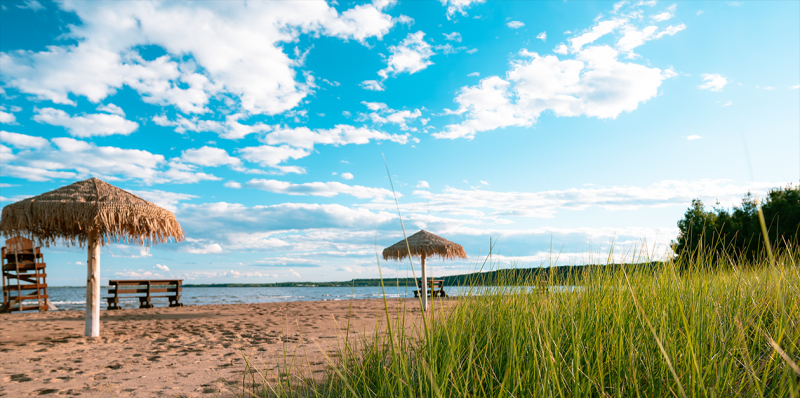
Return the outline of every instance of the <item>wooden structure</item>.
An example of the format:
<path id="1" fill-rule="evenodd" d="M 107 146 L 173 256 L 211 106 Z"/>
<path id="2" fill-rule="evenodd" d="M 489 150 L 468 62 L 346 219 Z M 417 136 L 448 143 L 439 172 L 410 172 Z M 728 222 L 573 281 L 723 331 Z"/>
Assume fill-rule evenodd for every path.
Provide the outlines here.
<path id="1" fill-rule="evenodd" d="M 60 241 L 70 245 L 88 246 L 86 307 L 85 318 L 85 337 L 98 337 L 100 333 L 100 250 L 102 245 L 117 241 L 145 245 L 167 242 L 172 239 L 183 241 L 184 233 L 173 213 L 130 193 L 96 178 L 91 178 L 4 206 L 0 220 L 0 234 L 8 238 L 19 235 L 34 239 L 44 247 Z"/>
<path id="2" fill-rule="evenodd" d="M 2 258 L 2 274 L 3 304 L 0 308 L 0 312 L 25 311 L 31 310 L 46 311 L 50 309 L 56 309 L 50 302 L 47 292 L 46 276 L 45 269 L 46 265 L 43 261 L 43 256 L 39 247 L 34 247 L 33 241 L 20 237 L 13 237 L 6 240 L 6 246 L 0 249 L 0 254 Z M 35 305 L 24 305 L 23 301 L 36 301 Z"/>
<path id="3" fill-rule="evenodd" d="M 466 254 L 462 246 L 424 230 L 422 230 L 385 249 L 382 254 L 385 260 L 394 259 L 399 261 L 407 257 L 414 256 L 420 256 L 422 280 L 427 281 L 426 261 L 427 257 L 437 256 L 443 259 L 467 258 Z M 421 297 L 423 311 L 428 311 L 428 295 L 424 293 Z M 421 290 L 422 282 L 418 282 L 418 285 Z"/>
<path id="4" fill-rule="evenodd" d="M 120 295 L 129 295 L 127 297 L 138 298 L 140 304 L 138 308 L 153 308 L 152 299 L 157 298 L 167 298 L 169 301 L 169 307 L 180 307 L 184 305 L 180 301 L 182 289 L 182 279 L 172 279 L 168 280 L 110 280 L 108 287 L 108 294 L 114 296 L 106 297 L 109 310 L 120 309 L 119 305 Z"/>
<path id="5" fill-rule="evenodd" d="M 430 297 L 448 297 L 443 289 L 444 285 L 444 280 L 440 279 L 429 279 L 427 283 L 426 295 Z M 419 297 L 419 295 L 422 291 L 422 281 L 417 279 L 417 286 L 419 290 L 414 290 L 413 292 L 415 297 Z"/>

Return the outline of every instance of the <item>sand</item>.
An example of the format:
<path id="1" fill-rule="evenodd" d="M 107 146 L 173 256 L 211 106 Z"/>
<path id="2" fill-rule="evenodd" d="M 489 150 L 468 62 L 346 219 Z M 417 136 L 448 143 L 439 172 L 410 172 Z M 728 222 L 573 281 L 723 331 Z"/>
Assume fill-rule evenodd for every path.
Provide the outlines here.
<path id="1" fill-rule="evenodd" d="M 235 396 L 231 391 L 241 384 L 244 367 L 243 351 L 257 362 L 259 370 L 270 370 L 272 382 L 278 379 L 284 358 L 294 361 L 301 371 L 315 378 L 324 377 L 327 358 L 321 351 L 332 354 L 349 330 L 350 336 L 369 336 L 382 330 L 385 319 L 383 300 L 356 300 L 195 306 L 175 308 L 129 309 L 101 312 L 101 337 L 92 340 L 84 337 L 84 311 L 0 314 L 0 397 L 49 396 L 116 397 L 194 397 Z M 407 326 L 412 328 L 420 319 L 417 299 L 402 299 L 390 303 L 405 303 Z"/>

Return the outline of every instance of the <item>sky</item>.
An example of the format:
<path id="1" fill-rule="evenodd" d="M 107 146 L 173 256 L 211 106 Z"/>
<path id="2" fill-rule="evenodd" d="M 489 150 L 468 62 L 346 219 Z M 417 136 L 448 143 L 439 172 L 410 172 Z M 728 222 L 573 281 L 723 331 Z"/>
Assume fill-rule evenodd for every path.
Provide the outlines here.
<path id="1" fill-rule="evenodd" d="M 758 195 L 800 180 L 800 1 L 736 1 L 425 1 L 377 0 L 373 2 L 297 1 L 106 2 L 5 0 L 0 11 L 0 207 L 94 176 L 173 211 L 186 233 L 186 241 L 147 247 L 115 243 L 102 248 L 101 280 L 132 278 L 184 278 L 186 283 L 261 283 L 295 281 L 338 281 L 410 274 L 409 262 L 378 261 L 375 253 L 403 238 L 398 208 L 408 234 L 424 229 L 464 246 L 468 260 L 428 262 L 434 276 L 463 273 L 479 268 L 492 243 L 495 267 L 528 267 L 625 259 L 645 246 L 647 258 L 663 258 L 678 233 L 677 223 L 694 197 L 722 207 L 736 206 L 747 191 Z M 44 249 L 50 286 L 84 286 L 86 249 L 56 245 Z"/>

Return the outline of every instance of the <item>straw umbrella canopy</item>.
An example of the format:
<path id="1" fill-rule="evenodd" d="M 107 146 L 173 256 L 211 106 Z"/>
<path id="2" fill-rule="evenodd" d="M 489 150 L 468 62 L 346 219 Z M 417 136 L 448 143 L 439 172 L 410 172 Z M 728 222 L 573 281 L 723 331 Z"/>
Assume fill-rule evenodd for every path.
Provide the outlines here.
<path id="1" fill-rule="evenodd" d="M 62 240 L 68 245 L 88 246 L 87 273 L 86 326 L 85 331 L 87 337 L 99 337 L 100 263 L 100 247 L 105 244 L 118 241 L 146 245 L 167 242 L 171 238 L 182 242 L 184 234 L 173 213 L 99 179 L 92 178 L 5 206 L 0 219 L 0 234 L 6 237 L 20 235 L 29 237 L 45 247 Z"/>
<path id="2" fill-rule="evenodd" d="M 427 257 L 438 257 L 444 260 L 457 258 L 466 259 L 467 257 L 466 253 L 462 246 L 453 242 L 424 230 L 421 230 L 407 238 L 407 244 L 405 239 L 383 250 L 383 256 L 384 260 L 394 259 L 399 261 L 404 259 L 410 255 L 421 259 L 421 265 L 423 285 L 423 294 L 421 294 L 424 310 L 428 310 L 427 299 L 427 286 L 426 263 Z"/>

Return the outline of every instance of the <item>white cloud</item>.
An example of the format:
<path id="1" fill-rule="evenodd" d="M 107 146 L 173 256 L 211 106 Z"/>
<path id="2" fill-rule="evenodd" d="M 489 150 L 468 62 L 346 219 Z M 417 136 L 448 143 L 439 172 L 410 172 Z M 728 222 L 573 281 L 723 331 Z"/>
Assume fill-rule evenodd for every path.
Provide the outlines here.
<path id="1" fill-rule="evenodd" d="M 372 111 L 377 111 L 385 109 L 387 109 L 387 105 L 384 103 L 374 102 L 370 102 L 362 101 L 361 103 L 365 105 L 369 109 Z"/>
<path id="2" fill-rule="evenodd" d="M 800 84 L 797 85 L 789 87 L 789 89 L 800 89 Z"/>
<path id="3" fill-rule="evenodd" d="M 0 109 L 0 124 L 16 124 L 16 120 L 15 115 L 11 114 L 13 113 L 4 112 Z"/>
<path id="4" fill-rule="evenodd" d="M 703 74 L 702 77 L 705 83 L 697 87 L 701 89 L 706 89 L 717 92 L 722 91 L 723 87 L 728 83 L 727 79 L 719 74 Z"/>
<path id="5" fill-rule="evenodd" d="M 687 137 L 687 140 L 694 140 L 701 139 L 702 137 L 698 135 L 691 135 Z"/>
<path id="6" fill-rule="evenodd" d="M 442 33 L 445 37 L 446 40 L 451 41 L 455 41 L 460 42 L 462 41 L 462 37 L 460 33 L 458 32 L 453 32 L 449 34 L 443 33 Z"/>
<path id="7" fill-rule="evenodd" d="M 128 190 L 132 193 L 161 207 L 174 212 L 177 210 L 179 202 L 200 197 L 194 195 L 156 190 Z"/>
<path id="8" fill-rule="evenodd" d="M 337 268 L 336 271 L 343 272 L 347 272 L 352 273 L 354 272 L 360 274 L 361 272 L 360 270 L 351 268 L 352 267 L 339 267 L 341 268 Z"/>
<path id="9" fill-rule="evenodd" d="M 101 105 L 97 107 L 97 111 L 113 114 L 123 117 L 125 117 L 125 113 L 123 109 L 120 107 L 112 103 L 111 103 L 107 105 Z"/>
<path id="10" fill-rule="evenodd" d="M 229 181 L 225 183 L 224 182 L 224 186 L 229 188 L 238 189 L 242 187 L 243 186 L 239 183 L 234 181 Z"/>
<path id="11" fill-rule="evenodd" d="M 207 167 L 215 167 L 225 165 L 238 166 L 242 163 L 239 159 L 231 156 L 223 149 L 214 147 L 204 146 L 197 149 L 189 149 L 183 151 L 179 161 Z"/>
<path id="12" fill-rule="evenodd" d="M 734 103 L 730 100 L 723 100 L 715 102 L 721 104 L 720 106 L 723 107 L 731 106 Z"/>
<path id="13" fill-rule="evenodd" d="M 686 29 L 685 24 L 681 23 L 680 25 L 674 26 L 671 25 L 659 32 L 657 26 L 651 25 L 640 30 L 630 25 L 623 27 L 623 35 L 616 43 L 616 47 L 621 51 L 627 53 L 627 58 L 633 58 L 637 57 L 633 50 L 651 40 L 658 39 L 667 35 L 671 36 Z"/>
<path id="14" fill-rule="evenodd" d="M 489 183 L 485 181 L 481 180 L 480 183 L 483 185 L 489 185 Z"/>
<path id="15" fill-rule="evenodd" d="M 219 254 L 223 252 L 222 247 L 216 243 L 215 243 L 204 245 L 205 244 L 194 245 L 186 245 L 182 246 L 182 251 L 193 254 Z"/>
<path id="16" fill-rule="evenodd" d="M 384 91 L 385 89 L 382 83 L 375 80 L 365 80 L 360 83 L 361 87 L 367 90 L 374 91 Z"/>
<path id="17" fill-rule="evenodd" d="M 739 1 L 730 1 L 726 2 L 727 5 L 735 7 L 738 7 L 743 5 L 743 3 Z"/>
<path id="18" fill-rule="evenodd" d="M 268 166 L 279 170 L 284 173 L 292 173 L 301 174 L 305 173 L 305 169 L 294 166 L 282 166 L 279 164 L 290 159 L 297 159 L 305 157 L 309 155 L 311 151 L 291 147 L 287 145 L 274 146 L 262 145 L 263 146 L 241 148 L 239 151 L 244 159 L 251 162 L 258 163 L 264 166 Z"/>
<path id="19" fill-rule="evenodd" d="M 135 270 L 129 270 L 117 271 L 113 274 L 118 277 L 135 278 L 162 278 L 166 277 L 162 274 L 149 271 L 140 270 L 133 271 Z"/>
<path id="20" fill-rule="evenodd" d="M 703 10 L 699 10 L 696 12 L 696 16 L 699 16 L 703 14 Z"/>
<path id="21" fill-rule="evenodd" d="M 190 119 L 188 119 L 180 115 L 174 120 L 170 120 L 164 116 L 157 116 L 153 117 L 153 121 L 160 126 L 175 127 L 175 131 L 182 134 L 188 131 L 195 132 L 213 132 L 219 134 L 220 138 L 233 139 L 240 139 L 245 137 L 250 134 L 270 131 L 273 127 L 260 122 L 252 125 L 246 125 L 242 124 L 237 121 L 246 115 L 240 113 L 227 115 L 224 122 L 212 120 L 202 120 L 195 116 Z"/>
<path id="22" fill-rule="evenodd" d="M 4 131 L 0 131 L 0 142 L 19 148 L 28 148 L 41 149 L 49 146 L 49 142 L 45 138 Z"/>
<path id="23" fill-rule="evenodd" d="M 477 52 L 479 50 L 476 48 L 475 48 L 465 51 L 469 54 L 473 54 Z"/>
<path id="24" fill-rule="evenodd" d="M 610 20 L 600 21 L 587 32 L 575 37 L 569 39 L 571 52 L 579 52 L 583 46 L 592 43 L 603 36 L 626 24 L 627 20 L 623 18 L 615 18 Z"/>
<path id="25" fill-rule="evenodd" d="M 429 189 L 430 187 L 428 182 L 423 180 L 419 181 L 418 180 L 418 184 L 415 186 L 418 188 L 422 188 Z"/>
<path id="26" fill-rule="evenodd" d="M 392 191 L 382 188 L 375 188 L 353 185 L 348 185 L 337 182 L 315 182 L 296 184 L 284 181 L 260 179 L 254 179 L 245 183 L 248 187 L 276 193 L 304 196 L 309 195 L 313 196 L 332 197 L 341 194 L 350 195 L 360 199 L 375 199 L 392 197 Z"/>
<path id="27" fill-rule="evenodd" d="M 156 268 L 163 271 L 168 271 L 170 270 L 168 266 L 159 264 L 156 264 L 154 268 Z"/>
<path id="28" fill-rule="evenodd" d="M 569 51 L 569 49 L 565 44 L 561 43 L 553 50 L 553 51 L 558 54 L 566 55 Z"/>
<path id="29" fill-rule="evenodd" d="M 413 74 L 420 71 L 433 64 L 429 59 L 434 53 L 428 43 L 424 41 L 425 32 L 419 31 L 415 33 L 409 33 L 405 39 L 397 46 L 391 46 L 388 48 L 391 54 L 387 61 L 388 66 L 377 73 L 385 80 L 390 75 L 395 76 L 401 73 L 406 73 Z"/>
<path id="30" fill-rule="evenodd" d="M 103 113 L 99 114 L 85 114 L 78 116 L 70 116 L 64 111 L 52 108 L 44 108 L 42 109 L 36 109 L 37 114 L 32 119 L 38 122 L 58 126 L 66 128 L 70 135 L 78 137 L 106 136 L 115 134 L 128 135 L 135 131 L 139 127 L 138 123 L 127 120 L 123 117 L 116 114 Z"/>
<path id="31" fill-rule="evenodd" d="M 518 21 L 511 21 L 507 23 L 506 22 L 506 26 L 513 29 L 517 29 L 522 27 L 526 25 L 522 22 Z"/>
<path id="32" fill-rule="evenodd" d="M 418 190 L 412 196 L 420 201 L 405 200 L 400 204 L 402 212 L 440 212 L 446 214 L 467 214 L 477 217 L 523 217 L 552 218 L 560 210 L 585 210 L 592 207 L 615 211 L 688 205 L 695 198 L 700 198 L 706 202 L 719 200 L 726 207 L 740 203 L 742 195 L 750 191 L 754 193 L 765 193 L 768 189 L 784 184 L 771 182 L 751 182 L 743 184 L 735 184 L 730 180 L 703 179 L 691 181 L 669 180 L 661 181 L 644 187 L 622 186 L 591 187 L 533 192 L 504 192 L 475 189 L 467 190 L 447 187 L 440 193 Z M 363 207 L 373 209 L 392 210 L 393 203 L 366 203 Z"/>
<path id="33" fill-rule="evenodd" d="M 35 12 L 39 11 L 44 9 L 45 7 L 41 5 L 42 4 L 35 0 L 25 0 L 22 5 L 17 5 L 18 8 L 26 9 L 30 9 Z"/>
<path id="34" fill-rule="evenodd" d="M 464 122 L 446 126 L 445 131 L 434 133 L 435 138 L 472 138 L 478 132 L 513 126 L 520 127 L 530 127 L 544 110 L 549 110 L 558 116 L 586 116 L 602 118 L 615 118 L 621 113 L 636 110 L 638 104 L 656 96 L 658 88 L 665 77 L 658 68 L 649 68 L 638 64 L 618 62 L 616 50 L 606 46 L 594 46 L 581 51 L 574 60 L 560 60 L 555 56 L 542 56 L 522 50 L 521 55 L 525 58 L 512 64 L 512 69 L 507 72 L 507 80 L 494 76 L 485 78 L 476 86 L 462 88 L 455 100 L 460 106 L 455 112 L 467 116 Z"/>
<path id="35" fill-rule="evenodd" d="M 319 144 L 339 146 L 351 144 L 355 144 L 359 145 L 368 143 L 372 140 L 379 141 L 390 141 L 402 144 L 406 144 L 410 137 L 406 134 L 402 135 L 390 134 L 363 127 L 356 127 L 348 125 L 337 125 L 333 128 L 312 130 L 306 127 L 288 128 L 279 128 L 268 134 L 263 138 L 263 142 L 272 145 L 276 145 L 287 144 L 293 147 L 311 150 L 315 144 Z"/>
<path id="36" fill-rule="evenodd" d="M 239 2 L 186 4 L 178 2 L 147 3 L 115 2 L 89 4 L 79 3 L 57 3 L 64 11 L 75 14 L 81 23 L 72 24 L 64 35 L 78 44 L 48 47 L 44 52 L 22 51 L 0 54 L 7 86 L 61 104 L 75 104 L 69 95 L 84 96 L 92 102 L 98 102 L 125 86 L 133 88 L 146 101 L 161 105 L 174 105 L 185 113 L 203 113 L 211 96 L 221 95 L 237 100 L 242 109 L 251 114 L 278 114 L 293 108 L 314 89 L 313 75 L 303 74 L 304 80 L 297 79 L 295 68 L 302 66 L 302 57 L 291 59 L 282 46 L 304 33 L 356 40 L 363 43 L 370 37 L 381 38 L 394 26 L 395 20 L 383 11 L 389 2 L 357 5 L 340 13 L 325 2 Z M 169 54 L 151 61 L 144 60 L 135 49 L 140 45 L 152 45 L 162 47 Z M 204 30 L 195 30 L 195 26 L 204 26 Z"/>
<path id="37" fill-rule="evenodd" d="M 474 72 L 470 73 L 466 76 L 473 77 L 479 77 L 480 75 L 480 73 L 478 72 Z"/>
<path id="38" fill-rule="evenodd" d="M 466 10 L 473 4 L 480 4 L 485 2 L 487 0 L 440 0 L 443 5 L 447 7 L 447 14 L 448 20 L 457 13 L 465 16 L 467 15 Z"/>
<path id="39" fill-rule="evenodd" d="M 536 36 L 537 39 L 541 39 L 544 43 L 546 40 L 547 36 L 546 32 L 542 31 L 544 32 L 542 32 Z"/>
<path id="40" fill-rule="evenodd" d="M 126 179 L 139 180 L 147 184 L 156 183 L 192 183 L 204 180 L 218 180 L 215 176 L 196 171 L 193 166 L 174 161 L 166 162 L 163 156 L 142 150 L 129 149 L 107 146 L 98 146 L 92 143 L 65 137 L 52 138 L 52 145 L 46 145 L 45 139 L 18 134 L 3 132 L 4 142 L 10 142 L 14 145 L 28 145 L 25 150 L 15 153 L 10 161 L 3 156 L 4 163 L 3 169 L 4 175 L 25 179 L 31 181 L 47 181 L 53 179 L 72 179 L 92 176 L 111 181 Z"/>
<path id="41" fill-rule="evenodd" d="M 344 173 L 342 173 L 341 176 L 342 178 L 348 180 L 352 180 L 354 177 L 352 173 L 346 172 Z"/>

